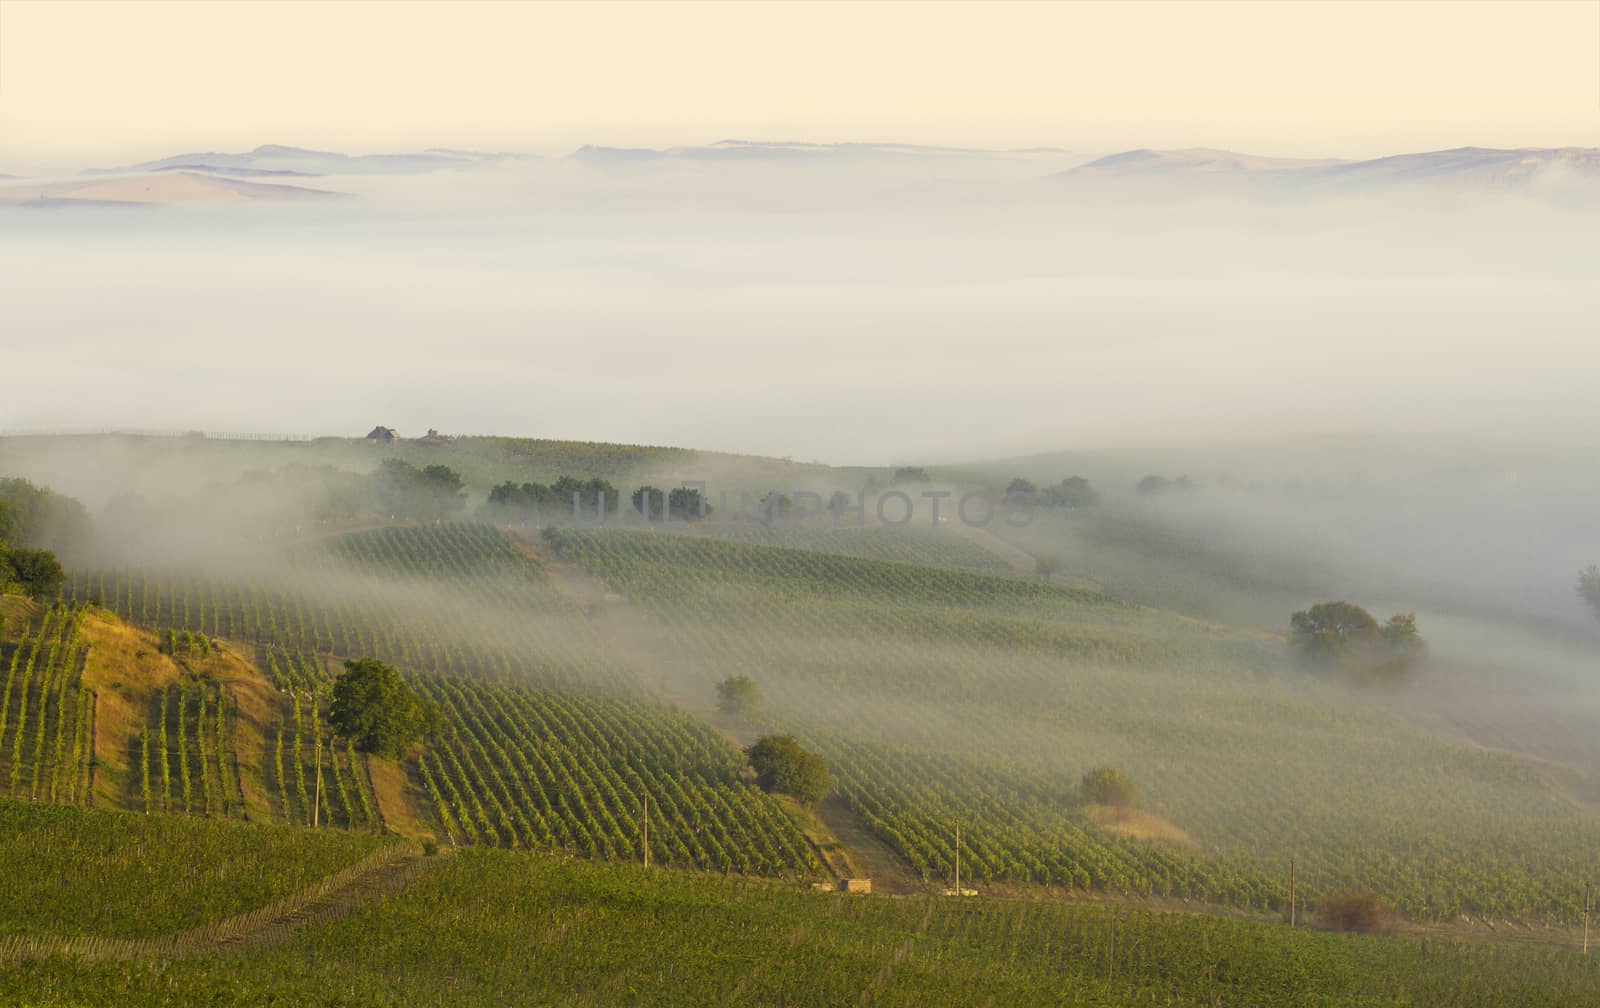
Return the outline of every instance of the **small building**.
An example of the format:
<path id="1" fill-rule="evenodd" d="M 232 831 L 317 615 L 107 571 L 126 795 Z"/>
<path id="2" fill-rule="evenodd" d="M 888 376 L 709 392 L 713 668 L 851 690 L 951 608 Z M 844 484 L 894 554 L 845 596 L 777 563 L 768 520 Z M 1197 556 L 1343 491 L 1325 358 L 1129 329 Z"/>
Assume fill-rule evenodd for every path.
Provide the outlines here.
<path id="1" fill-rule="evenodd" d="M 375 426 L 365 439 L 384 444 L 392 444 L 396 440 L 397 435 L 394 429 L 381 426 Z"/>

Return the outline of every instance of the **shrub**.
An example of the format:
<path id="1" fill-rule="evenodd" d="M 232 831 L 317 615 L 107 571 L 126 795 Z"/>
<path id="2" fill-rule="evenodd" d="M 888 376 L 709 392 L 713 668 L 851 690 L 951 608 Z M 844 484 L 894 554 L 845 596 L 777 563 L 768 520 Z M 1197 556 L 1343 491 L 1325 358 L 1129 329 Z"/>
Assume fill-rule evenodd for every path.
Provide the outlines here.
<path id="1" fill-rule="evenodd" d="M 1127 807 L 1133 804 L 1135 789 L 1130 779 L 1122 772 L 1112 767 L 1094 767 L 1083 775 L 1082 788 L 1084 800 L 1090 803 L 1116 807 Z"/>
<path id="2" fill-rule="evenodd" d="M 824 796 L 833 785 L 825 763 L 821 757 L 804 749 L 791 735 L 762 736 L 746 752 L 763 788 L 788 794 L 805 804 L 813 804 Z"/>
<path id="3" fill-rule="evenodd" d="M 719 710 L 732 714 L 745 714 L 759 707 L 761 700 L 759 688 L 749 676 L 742 674 L 734 674 L 716 684 Z"/>
<path id="4" fill-rule="evenodd" d="M 1335 930 L 1347 932 L 1373 933 L 1387 930 L 1389 923 L 1389 911 L 1379 897 L 1371 891 L 1354 887 L 1346 887 L 1329 894 L 1322 902 L 1322 916 L 1327 925 Z"/>

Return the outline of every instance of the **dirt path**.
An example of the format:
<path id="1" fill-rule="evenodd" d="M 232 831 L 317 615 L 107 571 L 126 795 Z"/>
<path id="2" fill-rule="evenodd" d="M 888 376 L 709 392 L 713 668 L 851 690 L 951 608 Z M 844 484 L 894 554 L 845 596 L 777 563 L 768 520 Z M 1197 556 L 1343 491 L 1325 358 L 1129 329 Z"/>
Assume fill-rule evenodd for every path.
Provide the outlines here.
<path id="1" fill-rule="evenodd" d="M 816 814 L 840 844 L 856 877 L 871 878 L 875 894 L 904 895 L 932 891 L 891 848 L 873 833 L 867 825 L 842 797 L 832 793 L 817 805 Z"/>
<path id="2" fill-rule="evenodd" d="M 135 939 L 14 935 L 0 940 L 0 962 L 59 956 L 95 960 L 166 959 L 207 952 L 264 947 L 281 943 L 305 925 L 342 919 L 368 900 L 397 891 L 441 858 L 425 856 L 409 845 L 396 844 L 273 904 L 183 932 L 153 938 Z"/>

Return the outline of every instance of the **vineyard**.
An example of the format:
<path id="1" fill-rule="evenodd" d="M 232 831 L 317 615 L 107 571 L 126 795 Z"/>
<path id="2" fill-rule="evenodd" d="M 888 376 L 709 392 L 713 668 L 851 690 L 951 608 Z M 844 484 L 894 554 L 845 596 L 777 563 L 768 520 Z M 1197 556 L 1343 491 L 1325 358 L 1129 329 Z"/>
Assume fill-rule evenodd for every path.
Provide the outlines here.
<path id="1" fill-rule="evenodd" d="M 193 817 L 151 815 L 0 799 L 0 900 L 0 934 L 22 934 L 117 937 L 147 937 L 191 928 L 280 899 L 378 850 L 383 841 L 373 834 L 304 830 Z"/>
<path id="2" fill-rule="evenodd" d="M 151 706 L 151 722 L 140 734 L 140 792 L 145 810 L 217 816 L 242 815 L 244 802 L 231 735 L 232 714 L 226 693 L 215 684 L 188 680 L 163 689 Z"/>
<path id="3" fill-rule="evenodd" d="M 747 873 L 774 874 L 816 870 L 819 865 L 805 841 L 772 798 L 740 778 L 741 762 L 727 744 L 707 727 L 675 712 L 622 700 L 550 693 L 427 677 L 419 681 L 423 694 L 447 714 L 448 741 L 425 752 L 419 767 L 427 792 L 451 841 L 564 851 L 588 857 L 643 860 L 645 802 L 649 803 L 649 844 L 652 863 Z"/>
<path id="4" fill-rule="evenodd" d="M 40 619 L 25 628 L 17 642 L 0 645 L 0 669 L 6 673 L 0 698 L 0 781 L 11 796 L 74 804 L 88 802 L 93 740 L 94 696 L 78 688 L 85 648 L 78 635 L 80 612 L 75 606 L 49 608 Z"/>
<path id="5" fill-rule="evenodd" d="M 752 522 L 707 523 L 694 529 L 702 534 L 732 541 L 911 564 L 1002 573 L 1011 570 L 1006 561 L 998 555 L 953 532 L 928 528 L 838 527 L 809 527 L 780 520 L 771 524 Z"/>
<path id="6" fill-rule="evenodd" d="M 822 895 L 758 880 L 666 871 L 493 850 L 475 850 L 440 860 L 403 892 L 366 905 L 342 921 L 308 926 L 280 945 L 229 955 L 182 958 L 163 963 L 17 962 L 0 965 L 0 999 L 36 1000 L 47 989 L 64 1003 L 126 1006 L 225 999 L 256 1003 L 373 1005 L 415 1003 L 445 1006 L 495 1004 L 709 1006 L 872 1004 L 924 1008 L 995 1006 L 1215 1006 L 1567 1008 L 1600 1002 L 1600 964 L 1570 949 L 1409 937 L 1366 938 L 1220 918 L 1046 902 L 918 898 L 889 900 Z"/>
<path id="7" fill-rule="evenodd" d="M 599 530 L 556 530 L 545 536 L 555 549 L 634 600 L 695 679 L 684 687 L 709 696 L 712 681 L 736 671 L 754 675 L 768 698 L 761 724 L 801 735 L 828 757 L 843 796 L 875 833 L 928 879 L 947 879 L 953 868 L 953 824 L 963 821 L 968 877 L 1167 896 L 1276 911 L 1287 903 L 1289 860 L 1297 860 L 1304 900 L 1349 883 L 1372 887 L 1418 918 L 1448 920 L 1464 915 L 1571 923 L 1581 915 L 1583 880 L 1600 875 L 1600 829 L 1531 770 L 1509 758 L 1443 742 L 1375 709 L 1292 677 L 1267 642 L 1043 582 L 676 536 Z M 1083 770 L 1103 762 L 1119 766 L 1139 781 L 1146 810 L 1172 826 L 1165 841 L 1131 839 L 1091 821 L 1076 791 Z"/>
<path id="8" fill-rule="evenodd" d="M 741 777 L 739 756 L 709 728 L 680 714 L 628 697 L 637 690 L 631 669 L 601 660 L 601 638 L 583 611 L 556 591 L 530 556 L 491 526 L 445 525 L 421 528 L 393 527 L 341 536 L 299 551 L 293 561 L 309 584 L 303 596 L 277 595 L 213 580 L 96 574 L 73 580 L 72 597 L 98 597 L 130 619 L 187 628 L 167 633 L 174 649 L 203 634 L 257 641 L 256 663 L 277 692 L 279 709 L 262 772 L 274 820 L 288 823 L 366 829 L 381 826 L 363 759 L 346 741 L 332 739 L 326 722 L 331 656 L 374 655 L 402 667 L 443 716 L 445 736 L 420 756 L 412 774 L 449 842 L 563 851 L 600 858 L 643 859 L 644 803 L 650 801 L 649 853 L 655 863 L 741 873 L 790 874 L 821 870 L 812 850 L 775 801 Z M 226 762 L 226 703 L 200 686 L 170 687 L 157 702 L 142 743 L 145 808 L 227 814 L 229 793 L 217 785 Z M 528 684 L 582 686 L 578 692 L 536 692 Z M 324 595 L 361 601 L 318 605 L 319 585 Z M 594 686 L 608 684 L 621 696 L 596 696 Z M 566 651 L 545 663 L 554 641 Z M 319 805 L 316 768 L 323 768 Z"/>
<path id="9" fill-rule="evenodd" d="M 454 674 L 563 688 L 631 690 L 636 683 L 585 619 L 581 609 L 554 589 L 535 564 L 492 527 L 450 524 L 424 528 L 386 528 L 338 537 L 322 548 L 297 550 L 277 567 L 246 580 L 184 571 L 133 570 L 74 572 L 63 594 L 76 603 L 99 603 L 137 626 L 179 628 L 239 642 L 311 655 L 366 656 L 421 673 Z"/>

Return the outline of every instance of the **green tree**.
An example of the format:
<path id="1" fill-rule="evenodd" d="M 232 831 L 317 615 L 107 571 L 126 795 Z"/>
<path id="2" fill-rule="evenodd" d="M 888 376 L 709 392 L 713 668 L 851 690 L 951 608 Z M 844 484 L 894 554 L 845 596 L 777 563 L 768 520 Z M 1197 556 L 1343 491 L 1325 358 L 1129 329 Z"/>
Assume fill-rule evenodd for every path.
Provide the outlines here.
<path id="1" fill-rule="evenodd" d="M 716 684 L 719 710 L 729 714 L 743 715 L 751 712 L 758 708 L 761 702 L 761 694 L 756 684 L 747 674 L 734 674 Z"/>
<path id="2" fill-rule="evenodd" d="M 11 587 L 40 601 L 47 601 L 57 598 L 65 579 L 64 570 L 56 556 L 50 551 L 9 548 L 0 543 L 0 590 Z"/>
<path id="3" fill-rule="evenodd" d="M 769 735 L 761 738 L 746 750 L 750 763 L 757 773 L 759 783 L 764 789 L 788 794 L 807 805 L 815 804 L 832 788 L 832 781 L 825 762 L 821 757 L 806 750 L 791 735 Z"/>
<path id="4" fill-rule="evenodd" d="M 433 719 L 431 711 L 392 667 L 373 659 L 345 661 L 345 670 L 334 683 L 330 721 L 338 734 L 349 739 L 362 751 L 397 758 L 403 755 L 428 729 Z"/>
<path id="5" fill-rule="evenodd" d="M 658 488 L 648 484 L 638 488 L 632 495 L 631 502 L 634 511 L 644 516 L 651 521 L 660 521 L 664 519 L 666 506 L 666 494 Z"/>
<path id="6" fill-rule="evenodd" d="M 1339 671 L 1359 677 L 1393 677 L 1406 672 L 1425 656 L 1427 646 L 1418 633 L 1414 614 L 1395 614 L 1382 626 L 1366 609 L 1348 602 L 1323 602 L 1291 615 L 1290 648 L 1295 657 L 1306 667 L 1319 672 Z"/>
<path id="7" fill-rule="evenodd" d="M 672 490 L 668 496 L 668 512 L 673 518 L 685 521 L 696 521 L 708 516 L 712 509 L 705 501 L 700 489 L 685 486 Z"/>
<path id="8" fill-rule="evenodd" d="M 420 489 L 428 505 L 428 516 L 440 521 L 464 506 L 463 481 L 460 475 L 446 466 L 437 464 L 425 467 L 420 473 Z"/>
<path id="9" fill-rule="evenodd" d="M 77 500 L 19 478 L 0 478 L 0 543 L 49 550 L 64 556 L 87 547 L 92 534 L 92 526 L 85 508 Z"/>
<path id="10" fill-rule="evenodd" d="M 1043 494 L 1044 502 L 1051 506 L 1074 508 L 1093 507 L 1100 503 L 1100 496 L 1087 479 L 1079 476 L 1071 476 L 1062 480 L 1059 485 L 1047 487 Z"/>
<path id="11" fill-rule="evenodd" d="M 1596 617 L 1600 619 L 1600 566 L 1590 565 L 1579 572 L 1576 588 L 1577 595 L 1589 607 Z"/>
<path id="12" fill-rule="evenodd" d="M 1086 802 L 1118 808 L 1127 808 L 1133 804 L 1135 793 L 1134 785 L 1124 773 L 1112 767 L 1101 766 L 1092 768 L 1083 775 L 1081 786 L 1083 798 Z"/>

